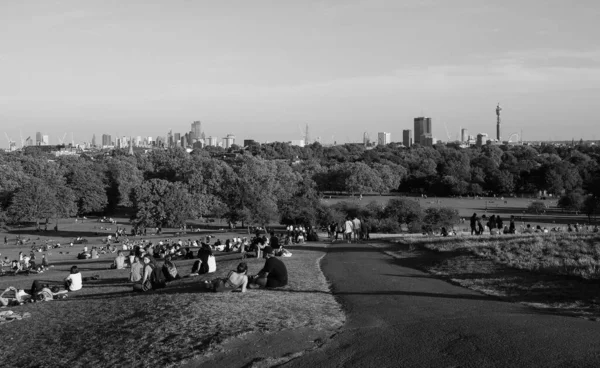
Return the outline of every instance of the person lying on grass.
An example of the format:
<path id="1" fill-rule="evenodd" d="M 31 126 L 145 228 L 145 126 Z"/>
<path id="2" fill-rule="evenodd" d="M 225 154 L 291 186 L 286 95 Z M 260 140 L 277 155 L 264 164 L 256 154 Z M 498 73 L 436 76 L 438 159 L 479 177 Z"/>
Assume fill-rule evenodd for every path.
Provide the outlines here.
<path id="1" fill-rule="evenodd" d="M 261 287 L 272 288 L 281 287 L 287 285 L 288 279 L 287 269 L 284 263 L 279 259 L 274 256 L 274 252 L 272 246 L 266 246 L 263 251 L 265 255 L 266 261 L 262 270 L 251 278 L 250 282 Z"/>
<path id="2" fill-rule="evenodd" d="M 82 281 L 82 276 L 77 267 L 78 266 L 72 266 L 70 270 L 70 275 L 65 278 L 64 282 L 64 286 L 66 290 L 71 291 L 76 291 L 81 289 L 83 280 Z"/>
<path id="3" fill-rule="evenodd" d="M 30 294 L 34 297 L 30 300 L 34 302 L 37 301 L 49 301 L 66 297 L 67 290 L 60 290 L 58 286 L 54 286 L 50 287 L 49 284 L 42 284 L 39 280 L 35 280 L 32 285 Z"/>
<path id="4" fill-rule="evenodd" d="M 213 291 L 218 292 L 222 292 L 238 290 L 241 286 L 241 292 L 246 292 L 248 283 L 247 269 L 247 265 L 245 262 L 241 262 L 237 267 L 236 271 L 231 270 L 226 278 L 219 278 L 211 281 L 207 280 L 205 282 L 206 288 Z"/>

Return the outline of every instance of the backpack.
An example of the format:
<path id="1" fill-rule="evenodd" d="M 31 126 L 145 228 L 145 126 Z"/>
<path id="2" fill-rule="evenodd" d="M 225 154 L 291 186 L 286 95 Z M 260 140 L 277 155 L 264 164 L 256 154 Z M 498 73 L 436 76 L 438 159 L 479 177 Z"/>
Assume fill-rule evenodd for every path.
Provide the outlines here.
<path id="1" fill-rule="evenodd" d="M 152 272 L 150 277 L 150 281 L 153 289 L 158 289 L 166 287 L 166 283 L 164 275 L 162 271 L 159 267 L 155 266 L 153 267 L 152 268 Z"/>

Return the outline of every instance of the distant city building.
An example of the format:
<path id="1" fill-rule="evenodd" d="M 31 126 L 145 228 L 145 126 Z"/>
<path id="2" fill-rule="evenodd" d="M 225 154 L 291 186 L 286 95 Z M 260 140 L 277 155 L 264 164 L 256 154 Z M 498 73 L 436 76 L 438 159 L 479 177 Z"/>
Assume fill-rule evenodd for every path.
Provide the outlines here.
<path id="1" fill-rule="evenodd" d="M 93 147 L 97 146 L 96 145 L 96 137 L 94 133 L 92 138 L 91 145 Z"/>
<path id="2" fill-rule="evenodd" d="M 477 136 L 476 143 L 477 147 L 481 147 L 483 145 L 487 143 L 488 138 L 488 134 L 484 133 L 478 133 Z"/>
<path id="3" fill-rule="evenodd" d="M 218 146 L 218 139 L 215 137 L 209 136 L 211 137 L 205 138 L 205 146 L 214 146 L 214 147 Z"/>
<path id="4" fill-rule="evenodd" d="M 105 147 L 112 146 L 112 139 L 111 135 L 105 134 L 103 134 L 102 137 L 102 146 Z"/>
<path id="5" fill-rule="evenodd" d="M 432 132 L 431 118 L 427 117 L 418 117 L 414 119 L 414 143 L 418 143 L 422 145 L 426 145 L 423 143 L 426 138 L 425 135 L 429 135 L 431 138 Z"/>
<path id="6" fill-rule="evenodd" d="M 224 138 L 223 139 L 223 146 L 224 148 L 228 148 L 235 144 L 235 136 L 231 134 L 229 134 Z"/>
<path id="7" fill-rule="evenodd" d="M 51 144 L 49 142 L 49 135 L 43 135 L 42 138 L 42 145 L 47 145 Z"/>
<path id="8" fill-rule="evenodd" d="M 172 146 L 180 146 L 181 144 L 181 134 L 179 133 L 174 133 L 173 136 L 172 142 Z"/>
<path id="9" fill-rule="evenodd" d="M 304 147 L 305 145 L 305 140 L 303 139 L 299 139 L 301 140 L 293 140 L 289 142 L 290 145 L 295 146 Z"/>
<path id="10" fill-rule="evenodd" d="M 138 147 L 142 146 L 142 138 L 141 136 L 137 136 L 135 140 L 135 146 Z"/>
<path id="11" fill-rule="evenodd" d="M 433 146 L 434 142 L 436 142 L 435 138 L 429 133 L 426 133 L 421 135 L 421 142 L 420 144 L 425 147 L 429 147 Z M 442 141 L 437 141 L 438 143 Z"/>
<path id="12" fill-rule="evenodd" d="M 243 146 L 246 147 L 253 145 L 259 144 L 259 143 L 252 139 L 245 139 L 243 142 Z"/>
<path id="13" fill-rule="evenodd" d="M 199 121 L 194 121 L 191 125 L 191 136 L 192 140 L 198 140 L 202 138 L 201 122 Z"/>
<path id="14" fill-rule="evenodd" d="M 34 144 L 34 142 L 31 137 L 27 137 L 24 143 L 24 147 L 33 146 Z"/>
<path id="15" fill-rule="evenodd" d="M 462 129 L 461 130 L 461 142 L 467 142 L 468 140 L 468 130 L 464 128 Z"/>
<path id="16" fill-rule="evenodd" d="M 378 145 L 386 145 L 390 143 L 391 143 L 391 133 L 385 132 L 379 132 L 378 135 Z"/>
<path id="17" fill-rule="evenodd" d="M 42 145 L 43 140 L 42 135 L 42 133 L 40 132 L 36 132 L 36 138 L 35 145 Z"/>
<path id="18" fill-rule="evenodd" d="M 409 130 L 403 130 L 403 145 L 408 148 L 409 148 L 412 146 L 413 142 L 412 130 L 408 129 Z"/>

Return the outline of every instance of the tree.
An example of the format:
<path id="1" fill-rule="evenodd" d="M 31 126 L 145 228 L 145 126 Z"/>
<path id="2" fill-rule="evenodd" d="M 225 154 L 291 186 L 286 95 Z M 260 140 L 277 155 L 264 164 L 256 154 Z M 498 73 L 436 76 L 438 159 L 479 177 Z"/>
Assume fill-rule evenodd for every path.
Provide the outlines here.
<path id="1" fill-rule="evenodd" d="M 278 184 L 276 178 L 277 168 L 274 162 L 251 156 L 244 156 L 241 161 L 236 163 L 234 170 L 236 176 L 228 178 L 222 187 L 224 188 L 222 200 L 226 205 L 227 209 L 225 216 L 231 224 L 241 221 L 242 223 L 247 222 L 257 224 L 264 226 L 277 218 L 278 212 L 276 192 Z"/>
<path id="2" fill-rule="evenodd" d="M 107 171 L 106 175 L 108 179 L 107 197 L 109 202 L 108 207 L 113 210 L 116 206 L 124 206 L 129 207 L 133 205 L 131 199 L 134 189 L 139 187 L 144 182 L 144 178 L 142 173 L 134 162 L 129 161 L 128 157 L 111 158 L 107 161 Z"/>
<path id="3" fill-rule="evenodd" d="M 560 198 L 557 205 L 561 208 L 565 210 L 572 211 L 579 211 L 583 208 L 584 202 L 584 197 L 583 193 L 579 190 L 575 190 L 567 193 Z"/>
<path id="4" fill-rule="evenodd" d="M 384 211 L 386 217 L 394 219 L 401 224 L 406 224 L 410 229 L 412 224 L 420 224 L 422 217 L 422 211 L 419 203 L 411 199 L 405 198 L 393 198 L 388 201 Z"/>
<path id="5" fill-rule="evenodd" d="M 136 227 L 157 227 L 161 228 L 167 226 L 172 227 L 185 225 L 187 220 L 195 217 L 195 211 L 193 205 L 192 199 L 184 185 L 180 183 L 172 183 L 168 181 L 160 179 L 151 179 L 134 189 L 133 200 L 134 215 L 132 219 Z"/>
<path id="6" fill-rule="evenodd" d="M 285 224 L 302 224 L 306 226 L 312 226 L 317 222 L 319 207 L 321 207 L 320 200 L 315 189 L 316 185 L 309 177 L 300 182 L 294 193 L 289 197 L 280 198 L 278 202 L 278 206 L 280 217 L 280 223 Z"/>
<path id="7" fill-rule="evenodd" d="M 593 216 L 595 218 L 598 213 L 600 213 L 600 198 L 596 197 L 592 195 L 588 195 L 585 199 L 583 203 L 582 209 L 584 212 L 588 217 L 588 221 L 591 222 Z"/>
<path id="8" fill-rule="evenodd" d="M 39 219 L 46 219 L 70 216 L 74 214 L 76 209 L 74 201 L 74 196 L 71 190 L 65 186 L 54 188 L 41 180 L 33 178 L 24 185 L 24 186 L 17 190 L 12 199 L 11 204 L 8 209 L 9 215 L 15 222 L 26 221 L 35 221 L 39 229 Z"/>
<path id="9" fill-rule="evenodd" d="M 384 185 L 380 176 L 377 172 L 364 163 L 360 162 L 345 165 L 348 171 L 348 175 L 345 181 L 345 187 L 347 191 L 353 194 L 356 193 L 360 194 L 377 191 L 384 187 Z M 391 179 L 392 183 L 396 179 Z"/>
<path id="10" fill-rule="evenodd" d="M 541 214 L 545 213 L 546 209 L 546 205 L 541 201 L 534 201 L 528 205 L 527 210 L 530 213 L 538 215 Z"/>
<path id="11" fill-rule="evenodd" d="M 445 227 L 448 229 L 452 229 L 453 226 L 459 222 L 459 217 L 458 210 L 452 208 L 444 207 L 432 207 L 425 210 L 425 214 L 422 221 L 423 225 L 423 230 L 428 233 L 432 232 L 435 229 L 440 229 L 441 227 Z"/>
<path id="12" fill-rule="evenodd" d="M 93 164 L 89 163 L 84 163 L 73 168 L 73 170 L 67 174 L 67 185 L 73 190 L 77 207 L 77 212 L 81 215 L 96 212 L 100 212 L 104 210 L 108 204 L 108 200 L 106 192 L 107 185 L 103 182 L 103 178 Z"/>

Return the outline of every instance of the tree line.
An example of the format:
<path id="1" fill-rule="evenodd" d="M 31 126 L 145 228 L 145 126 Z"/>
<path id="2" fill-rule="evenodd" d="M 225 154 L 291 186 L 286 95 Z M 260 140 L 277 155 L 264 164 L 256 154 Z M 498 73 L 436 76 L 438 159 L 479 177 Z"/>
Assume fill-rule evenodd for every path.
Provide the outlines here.
<path id="1" fill-rule="evenodd" d="M 367 149 L 363 145 L 350 144 L 326 147 L 316 143 L 300 148 L 282 142 L 245 147 L 197 149 L 189 153 L 182 149 L 157 149 L 131 156 L 123 150 L 83 154 L 79 157 L 64 156 L 56 158 L 41 150 L 32 149 L 0 154 L 0 223 L 31 221 L 39 223 L 53 219 L 77 215 L 114 213 L 120 207 L 132 213 L 132 225 L 139 227 L 162 227 L 183 226 L 188 219 L 211 217 L 224 219 L 233 224 L 301 223 L 313 225 L 333 221 L 351 212 L 349 208 L 325 206 L 320 199 L 323 193 L 338 192 L 353 194 L 401 192 L 406 194 L 448 196 L 479 195 L 513 195 L 537 193 L 541 191 L 560 197 L 559 205 L 568 210 L 585 211 L 591 216 L 598 212 L 600 193 L 600 148 L 592 145 L 554 146 L 487 146 L 465 149 L 450 145 L 414 146 L 409 149 L 393 144 Z M 388 228 L 403 222 L 390 208 L 377 212 L 373 209 L 364 216 L 371 216 L 373 222 Z M 417 223 L 423 224 L 424 212 Z M 404 202 L 396 206 L 412 206 Z"/>

